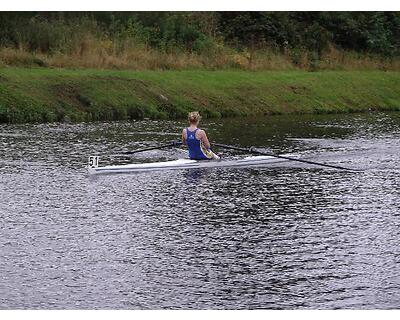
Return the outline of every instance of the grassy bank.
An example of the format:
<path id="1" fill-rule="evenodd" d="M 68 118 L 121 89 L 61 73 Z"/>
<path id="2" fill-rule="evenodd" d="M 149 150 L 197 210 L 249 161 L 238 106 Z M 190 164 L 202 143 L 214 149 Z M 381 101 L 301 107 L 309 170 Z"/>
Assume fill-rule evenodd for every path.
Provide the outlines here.
<path id="1" fill-rule="evenodd" d="M 366 71 L 331 71 L 315 72 L 293 71 L 256 72 L 240 71 L 143 71 L 139 72 L 121 71 L 75 70 L 4 68 L 0 70 L 0 122 L 7 123 L 28 122 L 113 120 L 149 118 L 184 118 L 189 110 L 200 110 L 205 117 L 213 117 L 247 115 L 262 115 L 296 113 L 323 113 L 352 112 L 374 110 L 400 110 L 400 72 Z"/>

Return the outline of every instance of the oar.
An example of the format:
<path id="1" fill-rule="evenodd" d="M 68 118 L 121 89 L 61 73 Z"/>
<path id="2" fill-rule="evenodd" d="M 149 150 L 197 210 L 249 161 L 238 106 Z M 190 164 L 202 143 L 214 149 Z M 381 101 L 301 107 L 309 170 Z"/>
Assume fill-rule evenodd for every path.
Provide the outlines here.
<path id="1" fill-rule="evenodd" d="M 229 145 L 220 144 L 216 143 L 213 143 L 214 146 L 217 146 L 222 148 L 240 151 L 245 152 L 262 155 L 270 156 L 283 159 L 305 163 L 310 164 L 327 167 L 351 171 L 364 171 L 360 169 L 355 169 L 343 167 L 342 166 L 332 165 L 306 160 L 293 158 L 285 156 L 259 151 L 252 147 L 253 148 L 242 148 Z"/>
<path id="2" fill-rule="evenodd" d="M 172 141 L 170 143 L 153 147 L 146 148 L 134 150 L 132 151 L 123 152 L 122 154 L 129 155 L 142 152 L 154 150 L 161 149 L 163 149 L 171 147 L 176 147 L 181 145 L 182 143 L 179 141 Z"/>

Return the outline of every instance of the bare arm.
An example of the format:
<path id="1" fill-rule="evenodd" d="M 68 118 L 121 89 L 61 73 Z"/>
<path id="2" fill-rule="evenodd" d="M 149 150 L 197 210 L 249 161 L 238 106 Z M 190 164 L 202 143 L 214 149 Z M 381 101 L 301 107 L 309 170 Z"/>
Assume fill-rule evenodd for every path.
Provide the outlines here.
<path id="1" fill-rule="evenodd" d="M 199 135 L 199 137 L 203 144 L 205 148 L 209 149 L 210 147 L 210 143 L 206 134 L 204 130 L 200 130 Z"/>
<path id="2" fill-rule="evenodd" d="M 187 139 L 186 134 L 186 129 L 183 129 L 182 132 L 182 144 L 185 145 L 186 145 L 186 137 Z"/>

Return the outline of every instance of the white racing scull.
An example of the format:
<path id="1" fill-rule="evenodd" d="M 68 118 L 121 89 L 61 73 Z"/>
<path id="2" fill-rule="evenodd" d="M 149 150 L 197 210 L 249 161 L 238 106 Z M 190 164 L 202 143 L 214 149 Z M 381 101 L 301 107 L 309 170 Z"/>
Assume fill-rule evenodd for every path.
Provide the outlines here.
<path id="1" fill-rule="evenodd" d="M 251 148 L 243 148 L 227 145 L 214 143 L 214 145 L 220 147 L 248 153 L 257 154 L 257 156 L 251 156 L 240 159 L 200 160 L 181 159 L 168 161 L 148 163 L 138 163 L 122 165 L 115 165 L 100 167 L 98 166 L 99 156 L 93 156 L 89 157 L 89 164 L 88 166 L 89 174 L 102 174 L 125 173 L 129 173 L 153 171 L 174 170 L 185 169 L 212 168 L 229 168 L 252 167 L 264 167 L 273 164 L 292 161 L 324 167 L 350 171 L 362 171 L 362 169 L 347 168 L 339 165 L 322 163 L 287 155 L 279 155 L 266 152 Z M 127 152 L 124 152 L 125 155 L 131 155 L 140 152 L 171 147 L 182 144 L 173 140 L 171 143 L 155 147 L 151 147 Z"/>
<path id="2" fill-rule="evenodd" d="M 199 160 L 181 159 L 161 162 L 145 163 L 138 163 L 122 165 L 115 165 L 100 167 L 98 165 L 99 156 L 91 156 L 89 159 L 89 174 L 104 174 L 127 173 L 155 171 L 187 169 L 208 168 L 224 168 L 247 167 L 260 167 L 282 162 L 286 162 L 289 160 L 276 158 L 271 156 L 251 156 L 240 159 L 218 160 Z"/>

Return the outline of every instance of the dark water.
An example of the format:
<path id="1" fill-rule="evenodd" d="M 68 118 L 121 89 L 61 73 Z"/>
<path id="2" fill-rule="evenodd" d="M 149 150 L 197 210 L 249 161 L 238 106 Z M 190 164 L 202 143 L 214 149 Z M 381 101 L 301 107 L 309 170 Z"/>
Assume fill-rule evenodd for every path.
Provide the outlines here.
<path id="1" fill-rule="evenodd" d="M 307 159 L 357 168 L 365 168 L 365 172 L 355 173 L 292 163 L 268 168 L 250 169 L 212 169 L 196 171 L 171 171 L 89 178 L 86 169 L 87 155 L 108 154 L 174 139 L 184 123 L 147 121 L 131 123 L 0 125 L 0 309 L 85 308 L 140 309 L 178 308 L 222 309 L 263 308 L 286 309 L 379 308 L 400 308 L 400 193 L 399 165 L 400 155 L 400 114 L 377 113 L 366 115 L 277 117 L 261 119 L 237 119 L 204 123 L 211 140 L 241 146 L 258 146 L 280 153 L 296 153 Z M 150 152 L 136 156 L 135 161 L 180 158 L 183 152 L 170 150 Z M 102 158 L 101 163 L 114 163 L 118 160 Z M 234 156 L 224 151 L 224 156 Z"/>

